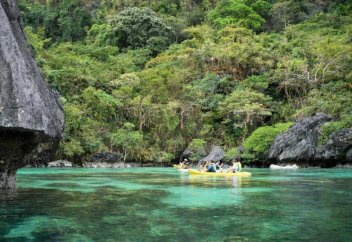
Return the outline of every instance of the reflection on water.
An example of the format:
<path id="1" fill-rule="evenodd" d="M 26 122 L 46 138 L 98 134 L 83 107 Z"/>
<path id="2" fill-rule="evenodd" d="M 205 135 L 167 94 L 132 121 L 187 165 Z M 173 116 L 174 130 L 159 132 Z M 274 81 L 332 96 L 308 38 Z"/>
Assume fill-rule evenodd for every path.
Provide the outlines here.
<path id="1" fill-rule="evenodd" d="M 19 183 L 17 192 L 1 192 L 0 197 L 0 241 L 298 241 L 352 241 L 351 209 L 352 201 L 352 170 L 334 169 L 327 170 L 319 169 L 305 169 L 294 171 L 271 171 L 267 169 L 250 170 L 253 174 L 251 178 L 233 177 L 221 177 L 189 176 L 174 169 L 158 168 L 135 168 L 129 169 L 21 169 L 18 178 Z"/>
<path id="2" fill-rule="evenodd" d="M 8 190 L 0 190 L 0 201 L 5 201 L 9 202 L 17 197 L 17 189 L 10 189 Z"/>

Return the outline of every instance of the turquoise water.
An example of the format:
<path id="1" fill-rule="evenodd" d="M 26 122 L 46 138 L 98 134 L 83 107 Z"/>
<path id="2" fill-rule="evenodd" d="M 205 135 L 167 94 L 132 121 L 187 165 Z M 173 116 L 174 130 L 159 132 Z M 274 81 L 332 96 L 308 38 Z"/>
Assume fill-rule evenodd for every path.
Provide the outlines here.
<path id="1" fill-rule="evenodd" d="M 352 241 L 352 169 L 301 169 L 294 171 L 272 171 L 268 169 L 248 169 L 254 175 L 249 178 L 198 177 L 180 173 L 176 169 L 162 168 L 135 168 L 131 169 L 23 169 L 18 172 L 18 188 L 17 193 L 0 193 L 0 241 Z"/>

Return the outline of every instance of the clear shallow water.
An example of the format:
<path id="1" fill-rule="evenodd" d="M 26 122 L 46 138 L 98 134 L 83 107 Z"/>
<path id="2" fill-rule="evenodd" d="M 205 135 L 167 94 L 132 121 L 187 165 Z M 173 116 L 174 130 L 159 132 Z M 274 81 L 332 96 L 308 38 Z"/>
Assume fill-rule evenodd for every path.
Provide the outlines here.
<path id="1" fill-rule="evenodd" d="M 23 169 L 18 172 L 18 189 L 16 193 L 0 193 L 0 241 L 352 241 L 352 169 L 301 169 L 294 171 L 272 171 L 268 169 L 250 169 L 253 175 L 251 178 L 220 178 L 189 176 L 171 168 L 135 168 L 131 169 Z"/>

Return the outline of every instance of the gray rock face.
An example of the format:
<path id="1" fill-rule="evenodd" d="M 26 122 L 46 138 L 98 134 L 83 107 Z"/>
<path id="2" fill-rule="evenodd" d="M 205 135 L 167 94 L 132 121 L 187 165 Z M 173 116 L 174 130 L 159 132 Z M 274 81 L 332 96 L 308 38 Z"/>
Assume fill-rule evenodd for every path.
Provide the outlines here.
<path id="1" fill-rule="evenodd" d="M 201 160 L 201 162 L 214 161 L 219 161 L 224 159 L 225 153 L 223 149 L 219 146 L 213 146 L 209 154 Z"/>
<path id="2" fill-rule="evenodd" d="M 63 135 L 64 118 L 63 110 L 59 103 L 57 94 L 49 89 L 41 74 L 39 69 L 36 64 L 20 23 L 20 12 L 17 6 L 17 1 L 11 0 L 0 0 L 0 162 L 0 188 L 10 188 L 15 187 L 15 179 L 16 170 L 24 165 L 28 159 L 28 155 L 40 142 L 49 142 L 58 141 Z"/>
<path id="3" fill-rule="evenodd" d="M 350 148 L 348 152 L 346 154 L 346 161 L 352 163 L 352 148 Z"/>
<path id="4" fill-rule="evenodd" d="M 182 160 L 186 158 L 188 159 L 192 154 L 192 151 L 188 148 L 187 148 L 183 151 L 182 156 Z"/>
<path id="5" fill-rule="evenodd" d="M 317 148 L 316 157 L 315 155 L 315 160 L 322 160 L 329 161 L 333 160 L 340 161 L 344 161 L 351 162 L 352 148 L 352 129 L 343 129 L 330 135 L 329 139 L 326 144 L 323 145 Z"/>
<path id="6" fill-rule="evenodd" d="M 268 155 L 269 159 L 274 159 L 281 162 L 298 161 L 300 160 L 309 161 L 313 159 L 315 155 L 315 148 L 318 142 L 319 128 L 321 125 L 330 120 L 330 118 L 324 114 L 320 113 L 313 117 L 303 119 L 292 126 L 288 131 L 281 134 L 276 137 L 274 141 L 269 150 Z"/>
<path id="7" fill-rule="evenodd" d="M 313 165 L 319 165 L 328 167 L 341 163 L 352 162 L 352 129 L 343 129 L 330 135 L 329 139 L 325 145 L 318 146 L 318 140 L 321 125 L 331 120 L 328 116 L 320 113 L 313 117 L 303 119 L 291 127 L 290 127 L 288 131 L 277 136 L 272 144 L 268 153 L 268 158 L 280 162 L 290 162 L 307 163 Z"/>
<path id="8" fill-rule="evenodd" d="M 198 158 L 196 157 L 202 157 L 206 156 L 206 152 L 203 148 L 196 151 L 192 151 L 190 148 L 186 148 L 183 152 L 181 158 L 181 160 L 186 159 L 187 159 L 193 162 L 194 160 L 195 162 Z"/>
<path id="9" fill-rule="evenodd" d="M 34 60 L 33 55 L 25 37 L 20 22 L 19 15 L 19 11 L 16 5 L 16 1 L 10 0 L 0 0 L 0 77 L 0 127 L 7 128 L 35 131 L 51 138 L 61 138 L 63 131 L 63 111 L 58 101 L 58 95 L 50 90 L 44 80 Z"/>
<path id="10" fill-rule="evenodd" d="M 123 159 L 123 158 L 122 154 L 118 153 L 104 152 L 100 152 L 95 154 L 94 154 L 91 159 L 93 163 L 117 163 L 122 161 Z"/>
<path id="11" fill-rule="evenodd" d="M 31 152 L 28 156 L 27 163 L 26 161 L 26 166 L 33 167 L 46 167 L 48 164 L 48 162 L 55 160 L 55 153 L 59 146 L 59 142 L 56 141 L 52 142 L 39 143 L 35 149 L 31 151 Z"/>

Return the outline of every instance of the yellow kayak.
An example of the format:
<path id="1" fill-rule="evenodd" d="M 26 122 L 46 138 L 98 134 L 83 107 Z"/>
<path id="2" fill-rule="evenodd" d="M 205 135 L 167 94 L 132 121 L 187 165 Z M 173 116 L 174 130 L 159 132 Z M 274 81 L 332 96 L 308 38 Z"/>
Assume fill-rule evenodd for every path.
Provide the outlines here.
<path id="1" fill-rule="evenodd" d="M 173 165 L 173 167 L 177 169 L 184 168 L 186 166 L 184 165 Z"/>
<path id="2" fill-rule="evenodd" d="M 230 176 L 247 177 L 251 176 L 251 173 L 249 172 L 239 172 L 235 173 L 229 172 L 218 173 L 214 172 L 203 172 L 192 169 L 189 169 L 189 174 L 194 175 L 199 175 L 216 176 L 226 176 L 224 177 Z"/>

